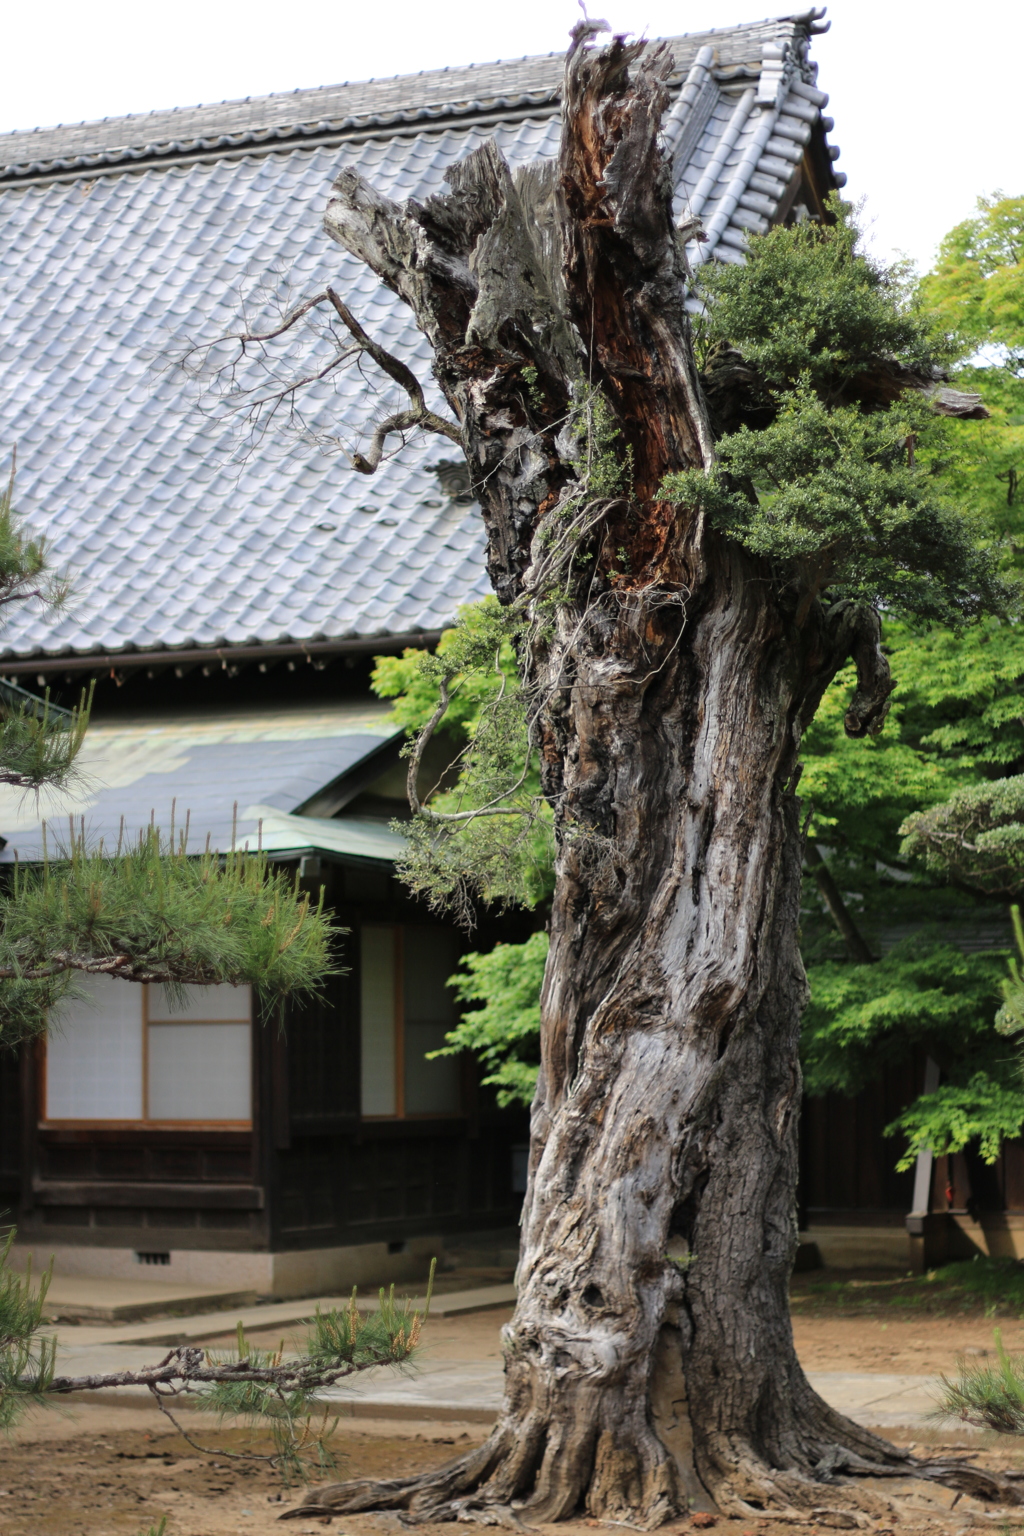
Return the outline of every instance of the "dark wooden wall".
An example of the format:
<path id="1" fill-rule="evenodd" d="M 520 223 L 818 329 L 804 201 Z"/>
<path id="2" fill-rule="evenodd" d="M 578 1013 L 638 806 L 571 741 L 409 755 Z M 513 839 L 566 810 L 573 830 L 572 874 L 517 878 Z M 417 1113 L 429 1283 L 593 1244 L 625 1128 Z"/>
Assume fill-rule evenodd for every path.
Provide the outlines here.
<path id="1" fill-rule="evenodd" d="M 22 1140 L 23 1128 L 21 1077 L 21 1052 L 17 1049 L 0 1048 L 0 1229 L 15 1212 L 20 1199 L 23 1158 Z"/>
<path id="2" fill-rule="evenodd" d="M 913 1172 L 896 1173 L 895 1166 L 903 1148 L 899 1137 L 886 1137 L 883 1131 L 922 1090 L 924 1063 L 915 1061 L 902 1068 L 887 1071 L 865 1091 L 852 1098 L 833 1093 L 817 1099 L 805 1099 L 802 1118 L 800 1199 L 801 1213 L 811 1220 L 835 1219 L 838 1213 L 857 1213 L 858 1220 L 885 1213 L 902 1218 L 912 1207 Z"/>
<path id="3" fill-rule="evenodd" d="M 471 1061 L 464 1064 L 462 1114 L 393 1121 L 362 1121 L 360 1114 L 360 983 L 356 931 L 361 922 L 424 922 L 424 914 L 385 870 L 368 866 L 324 867 L 322 878 L 341 927 L 336 958 L 338 969 L 316 997 L 265 1018 L 257 1025 L 254 1056 L 254 1121 L 252 1131 L 193 1128 L 40 1128 L 30 1048 L 20 1072 L 16 1054 L 0 1051 L 0 1209 L 16 1213 L 23 1238 L 155 1251 L 178 1248 L 281 1250 L 341 1246 L 512 1227 L 522 1199 L 512 1191 L 513 1147 L 526 1140 L 526 1111 L 498 1111 Z M 476 932 L 480 947 L 520 935 L 514 924 Z"/>
<path id="4" fill-rule="evenodd" d="M 463 1114 L 442 1117 L 365 1121 L 360 1118 L 359 952 L 355 937 L 360 922 L 424 923 L 425 915 L 397 882 L 382 870 L 349 866 L 337 872 L 326 890 L 339 922 L 352 936 L 339 941 L 338 960 L 346 973 L 330 978 L 321 1000 L 289 1009 L 285 1023 L 286 1047 L 277 1046 L 265 1119 L 275 1128 L 267 1155 L 270 1178 L 271 1244 L 274 1250 L 398 1240 L 440 1231 L 450 1234 L 515 1226 L 522 1198 L 512 1190 L 513 1147 L 527 1139 L 529 1121 L 525 1110 L 497 1110 L 492 1093 L 479 1087 L 479 1073 L 470 1060 L 463 1063 Z M 482 923 L 470 940 L 461 935 L 461 948 L 488 948 L 500 939 L 511 942 L 527 935 L 524 923 Z"/>

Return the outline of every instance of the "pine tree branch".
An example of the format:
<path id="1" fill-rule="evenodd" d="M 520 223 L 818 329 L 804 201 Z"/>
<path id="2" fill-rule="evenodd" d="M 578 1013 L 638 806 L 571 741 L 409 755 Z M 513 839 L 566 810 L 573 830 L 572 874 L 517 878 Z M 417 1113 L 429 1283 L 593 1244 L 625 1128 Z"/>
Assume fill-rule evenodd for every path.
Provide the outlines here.
<path id="1" fill-rule="evenodd" d="M 152 1389 L 173 1388 L 176 1394 L 195 1386 L 220 1384 L 259 1383 L 287 1392 L 311 1393 L 331 1386 L 344 1377 L 383 1365 L 397 1363 L 394 1351 L 382 1352 L 380 1357 L 328 1366 L 304 1359 L 283 1362 L 279 1365 L 256 1364 L 247 1357 L 236 1362 L 208 1363 L 207 1351 L 191 1346 L 181 1346 L 172 1350 L 155 1367 L 78 1376 L 54 1376 L 45 1388 L 47 1392 L 58 1395 L 126 1386 L 142 1386 Z"/>

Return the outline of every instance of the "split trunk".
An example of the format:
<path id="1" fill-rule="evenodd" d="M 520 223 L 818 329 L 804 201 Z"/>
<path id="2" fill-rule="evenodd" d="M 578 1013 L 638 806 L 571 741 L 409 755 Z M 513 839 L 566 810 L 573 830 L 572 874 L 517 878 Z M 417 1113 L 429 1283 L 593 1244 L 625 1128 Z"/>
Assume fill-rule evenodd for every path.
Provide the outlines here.
<path id="1" fill-rule="evenodd" d="M 787 1287 L 795 1251 L 799 1022 L 807 991 L 797 944 L 802 842 L 797 784 L 800 735 L 837 670 L 852 656 L 860 679 L 846 722 L 852 735 L 880 729 L 891 689 L 874 612 L 848 604 L 821 606 L 659 491 L 666 473 L 713 464 L 714 446 L 697 378 L 684 299 L 689 274 L 672 220 L 670 175 L 657 145 L 669 55 L 618 40 L 597 50 L 581 25 L 567 60 L 560 161 L 512 174 L 493 145 L 453 169 L 447 196 L 398 207 L 347 171 L 338 179 L 326 229 L 407 301 L 434 348 L 436 376 L 458 421 L 489 535 L 489 568 L 497 595 L 531 620 L 521 662 L 534 707 L 533 729 L 558 835 L 557 883 L 542 1011 L 542 1071 L 535 1101 L 516 1313 L 506 1332 L 506 1398 L 495 1431 L 481 1448 L 422 1478 L 320 1489 L 295 1514 L 398 1507 L 407 1519 L 556 1519 L 579 1511 L 648 1528 L 709 1499 L 726 1511 L 819 1509 L 849 1500 L 837 1476 L 907 1472 L 906 1455 L 833 1412 L 810 1388 L 793 1351 Z"/>

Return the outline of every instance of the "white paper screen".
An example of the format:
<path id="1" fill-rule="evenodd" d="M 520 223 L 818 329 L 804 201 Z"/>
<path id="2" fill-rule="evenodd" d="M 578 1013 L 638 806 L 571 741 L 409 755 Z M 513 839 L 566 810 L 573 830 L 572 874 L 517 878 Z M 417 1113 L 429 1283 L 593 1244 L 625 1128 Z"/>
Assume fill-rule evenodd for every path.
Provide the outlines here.
<path id="1" fill-rule="evenodd" d="M 405 1108 L 406 1115 L 456 1113 L 461 1107 L 461 1066 L 457 1057 L 443 1057 L 433 1061 L 425 1060 L 427 1054 L 445 1045 L 445 1034 L 457 1023 L 454 1002 L 446 984 L 456 967 L 454 936 L 443 930 L 421 927 L 406 927 L 403 935 L 404 1043 Z"/>
<path id="2" fill-rule="evenodd" d="M 149 1092 L 148 1117 L 153 1120 L 221 1120 L 248 1121 L 251 1117 L 251 1026 L 247 1023 L 150 1023 L 148 1035 Z"/>
<path id="3" fill-rule="evenodd" d="M 365 926 L 361 930 L 361 1102 L 363 1115 L 393 1115 L 397 1113 L 396 1096 L 396 932 L 393 928 Z"/>
<path id="4" fill-rule="evenodd" d="M 72 1001 L 62 1009 L 49 1030 L 46 1057 L 46 1116 L 51 1119 L 135 1120 L 142 1117 L 143 986 L 100 976 L 85 976 L 78 982 L 87 997 Z"/>
<path id="5" fill-rule="evenodd" d="M 151 985 L 148 990 L 148 1016 L 151 1022 L 173 1022 L 192 1020 L 204 1022 L 249 1020 L 251 1016 L 251 992 L 248 986 L 198 986 L 186 985 L 183 989 L 182 1006 L 176 1006 L 164 985 Z"/>

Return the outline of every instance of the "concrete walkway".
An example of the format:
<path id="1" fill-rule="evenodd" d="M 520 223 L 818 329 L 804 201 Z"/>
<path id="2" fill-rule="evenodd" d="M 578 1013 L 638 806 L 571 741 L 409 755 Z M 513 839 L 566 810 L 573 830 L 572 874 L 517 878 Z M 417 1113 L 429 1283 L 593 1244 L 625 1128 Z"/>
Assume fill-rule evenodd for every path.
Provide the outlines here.
<path id="1" fill-rule="evenodd" d="M 210 1298 L 218 1303 L 216 1308 L 181 1317 L 163 1318 L 114 1326 L 87 1323 L 80 1326 L 57 1325 L 55 1332 L 61 1347 L 75 1348 L 139 1345 L 171 1347 L 188 1343 L 205 1343 L 234 1333 L 240 1320 L 247 1332 L 290 1328 L 308 1321 L 319 1307 L 320 1311 L 347 1310 L 351 1303 L 350 1296 L 310 1298 L 255 1305 L 248 1293 L 237 1303 L 213 1293 Z M 514 1306 L 516 1294 L 513 1284 L 483 1286 L 432 1297 L 430 1312 L 433 1317 L 454 1317 Z M 363 1314 L 378 1310 L 378 1296 L 359 1296 L 356 1301 L 357 1309 Z M 424 1301 L 414 1297 L 408 1305 L 422 1311 Z"/>
<path id="2" fill-rule="evenodd" d="M 57 1374 L 79 1376 L 138 1369 L 156 1363 L 169 1347 L 191 1342 L 200 1344 L 233 1333 L 239 1319 L 248 1332 L 293 1328 L 309 1318 L 318 1304 L 322 1310 L 349 1306 L 348 1298 L 276 1303 L 117 1327 L 83 1326 L 58 1328 Z M 502 1401 L 502 1370 L 500 1358 L 455 1361 L 430 1358 L 429 1352 L 414 1367 L 363 1372 L 323 1394 L 338 1414 L 374 1418 L 433 1419 L 490 1422 Z M 936 1402 L 939 1379 L 923 1375 L 825 1371 L 808 1373 L 811 1383 L 830 1404 L 864 1425 L 880 1428 L 928 1428 Z M 432 1315 L 447 1318 L 513 1305 L 515 1294 L 513 1286 L 486 1286 L 434 1298 Z M 148 1392 L 132 1387 L 75 1396 L 105 1401 L 152 1403 Z M 377 1302 L 370 1297 L 358 1299 L 359 1310 L 372 1311 Z"/>
<path id="3" fill-rule="evenodd" d="M 150 1280 L 129 1281 L 84 1277 L 55 1276 L 47 1287 L 46 1312 L 61 1321 L 68 1319 L 107 1324 L 118 1324 L 150 1318 L 157 1314 L 178 1314 L 187 1315 L 230 1309 L 252 1307 L 256 1304 L 256 1291 L 168 1283 Z"/>
<path id="4" fill-rule="evenodd" d="M 496 1415 L 502 1396 L 502 1369 L 499 1361 L 447 1363 L 427 1361 L 414 1367 L 369 1371 L 326 1391 L 323 1396 L 341 1416 L 474 1422 L 490 1422 Z M 902 1427 L 922 1429 L 934 1424 L 930 1417 L 936 1405 L 939 1383 L 936 1377 L 862 1372 L 810 1372 L 809 1381 L 828 1403 L 861 1424 L 880 1429 Z M 78 1376 L 136 1369 L 155 1364 L 161 1353 L 141 1345 L 62 1346 L 58 1348 L 57 1373 Z M 143 1388 L 120 1388 L 76 1395 L 75 1399 L 152 1405 L 152 1398 Z"/>

